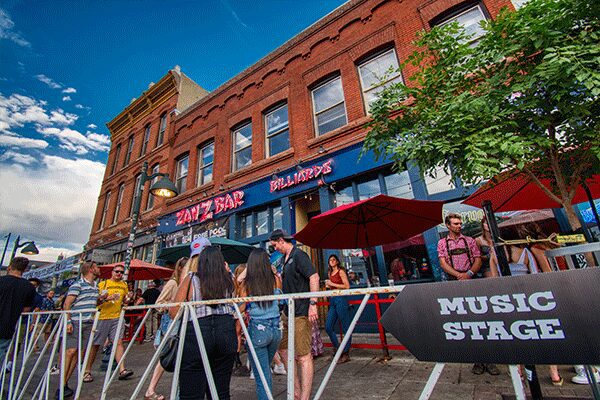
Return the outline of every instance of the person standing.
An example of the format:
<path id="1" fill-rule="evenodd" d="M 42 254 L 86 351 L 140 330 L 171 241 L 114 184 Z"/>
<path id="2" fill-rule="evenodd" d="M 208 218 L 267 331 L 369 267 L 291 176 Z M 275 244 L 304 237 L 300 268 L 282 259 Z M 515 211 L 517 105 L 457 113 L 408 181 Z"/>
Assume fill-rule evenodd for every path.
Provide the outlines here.
<path id="1" fill-rule="evenodd" d="M 317 297 L 308 299 L 299 299 L 295 301 L 295 340 L 294 344 L 295 354 L 295 360 L 299 373 L 295 375 L 295 392 L 298 399 L 308 400 L 311 393 L 314 370 L 313 358 L 311 353 L 312 323 L 318 319 L 317 306 Z M 282 253 L 284 258 L 282 270 L 283 290 L 285 294 L 293 293 L 314 292 L 319 292 L 319 277 L 308 255 L 303 251 L 299 249 L 292 243 L 293 237 L 281 229 L 276 229 L 271 233 L 269 240 L 274 249 Z M 280 348 L 280 352 L 284 362 L 287 362 L 288 341 L 287 318 L 284 318 L 284 328 Z M 283 312 L 286 317 L 288 312 L 287 307 Z M 290 371 L 290 366 L 286 365 L 286 369 Z"/>
<path id="2" fill-rule="evenodd" d="M 0 366 L 3 365 L 12 338 L 15 332 L 16 325 L 22 312 L 29 312 L 33 306 L 36 292 L 33 286 L 26 280 L 22 276 L 29 264 L 29 260 L 24 257 L 14 257 L 9 264 L 7 271 L 7 275 L 0 277 Z"/>
<path id="3" fill-rule="evenodd" d="M 459 214 L 451 213 L 446 216 L 444 221 L 446 226 L 449 231 L 447 237 L 440 239 L 437 246 L 438 255 L 440 264 L 443 270 L 448 274 L 449 280 L 459 280 L 459 281 L 472 279 L 478 272 L 482 264 L 480 250 L 474 238 L 462 235 L 462 219 Z M 490 375 L 499 375 L 500 371 L 495 364 L 489 364 L 475 363 L 472 368 L 472 373 L 479 375 L 483 374 L 487 370 Z"/>
<path id="4" fill-rule="evenodd" d="M 76 366 L 79 346 L 79 333 L 81 330 L 81 346 L 87 347 L 87 343 L 89 339 L 94 317 L 94 312 L 76 312 L 78 311 L 94 309 L 99 304 L 107 299 L 106 295 L 99 296 L 95 279 L 99 276 L 100 272 L 98 266 L 92 262 L 84 262 L 80 268 L 81 278 L 70 286 L 63 304 L 64 311 L 72 311 L 66 314 L 67 321 L 67 330 L 65 364 L 64 398 L 72 397 L 74 393 L 68 385 L 69 380 Z M 56 390 L 56 398 L 60 397 L 60 389 Z"/>
<path id="5" fill-rule="evenodd" d="M 184 341 L 179 374 L 179 399 L 183 400 L 211 398 L 207 381 L 205 367 L 202 361 L 193 322 L 196 318 L 203 337 L 204 343 L 219 399 L 225 400 L 230 399 L 230 384 L 237 344 L 233 314 L 234 310 L 231 304 L 205 305 L 201 304 L 195 306 L 188 319 L 186 329 L 185 337 L 180 339 Z M 175 299 L 177 303 L 181 302 L 232 298 L 234 289 L 233 280 L 219 247 L 213 246 L 206 246 L 198 256 L 192 256 L 188 265 L 191 272 L 185 278 L 180 285 Z M 171 318 L 175 318 L 180 306 L 171 307 L 169 311 Z"/>
<path id="6" fill-rule="evenodd" d="M 279 347 L 281 339 L 279 306 L 277 301 L 267 301 L 263 302 L 251 302 L 240 305 L 240 310 L 246 311 L 249 318 L 248 331 L 263 373 L 270 391 L 272 392 L 272 375 L 270 366 Z M 281 294 L 281 281 L 271 266 L 268 253 L 263 249 L 254 249 L 249 256 L 245 273 L 245 277 L 238 289 L 238 297 L 253 296 L 265 296 L 275 294 Z M 255 372 L 256 392 L 258 400 L 267 399 L 266 391 L 260 378 L 258 372 Z M 254 358 L 248 353 L 251 365 L 252 371 L 257 371 Z"/>
<path id="7" fill-rule="evenodd" d="M 94 339 L 83 380 L 85 383 L 94 381 L 91 371 L 98 349 L 104 344 L 107 338 L 116 346 L 116 350 L 115 357 L 118 364 L 121 360 L 124 350 L 122 339 L 123 330 L 119 333 L 119 337 L 116 337 L 116 332 L 120 316 L 123 301 L 128 292 L 128 285 L 123 281 L 124 269 L 123 265 L 118 264 L 113 268 L 111 278 L 101 282 L 98 286 L 100 293 L 106 296 L 106 301 L 99 306 L 100 315 L 97 327 L 97 332 Z M 125 368 L 125 364 L 121 362 L 118 380 L 125 380 L 133 375 L 133 371 Z"/>
<path id="8" fill-rule="evenodd" d="M 330 303 L 326 321 L 326 330 L 334 347 L 334 354 L 340 345 L 335 331 L 335 324 L 339 321 L 342 325 L 342 334 L 346 333 L 350 325 L 349 306 L 345 296 L 335 296 L 330 298 Z M 338 290 L 349 289 L 350 285 L 345 269 L 341 265 L 338 257 L 332 254 L 328 260 L 328 278 L 325 282 L 327 289 L 334 290 Z M 338 362 L 340 364 L 350 361 L 349 352 L 351 344 L 351 339 L 349 339 Z"/>
<path id="9" fill-rule="evenodd" d="M 159 288 L 161 281 L 157 279 L 150 282 L 148 288 L 143 292 L 141 297 L 137 299 L 136 305 L 154 305 L 159 297 L 161 292 Z M 147 318 L 146 327 L 144 333 L 145 337 L 145 341 L 149 341 L 154 338 L 155 328 L 155 321 L 157 317 L 156 309 L 152 308 L 147 311 L 151 315 Z M 149 329 L 149 337 L 147 334 Z"/>

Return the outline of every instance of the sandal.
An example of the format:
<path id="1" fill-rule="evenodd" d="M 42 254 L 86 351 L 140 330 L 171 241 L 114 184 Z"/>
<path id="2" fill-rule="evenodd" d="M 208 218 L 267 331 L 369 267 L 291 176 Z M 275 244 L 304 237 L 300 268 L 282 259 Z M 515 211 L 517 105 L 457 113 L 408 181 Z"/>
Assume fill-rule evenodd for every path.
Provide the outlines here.
<path id="1" fill-rule="evenodd" d="M 86 372 L 84 375 L 83 380 L 84 383 L 89 383 L 93 382 L 94 379 L 91 373 L 90 372 Z"/>
<path id="2" fill-rule="evenodd" d="M 144 400 L 165 400 L 165 399 L 164 395 L 155 393 L 152 393 L 154 394 L 144 396 Z"/>
<path id="3" fill-rule="evenodd" d="M 125 369 L 119 373 L 118 379 L 121 380 L 125 380 L 133 375 L 133 371 L 128 369 Z"/>
<path id="4" fill-rule="evenodd" d="M 562 377 L 559 377 L 559 380 L 556 380 L 552 379 L 552 385 L 557 386 L 559 387 L 563 385 L 564 381 Z"/>

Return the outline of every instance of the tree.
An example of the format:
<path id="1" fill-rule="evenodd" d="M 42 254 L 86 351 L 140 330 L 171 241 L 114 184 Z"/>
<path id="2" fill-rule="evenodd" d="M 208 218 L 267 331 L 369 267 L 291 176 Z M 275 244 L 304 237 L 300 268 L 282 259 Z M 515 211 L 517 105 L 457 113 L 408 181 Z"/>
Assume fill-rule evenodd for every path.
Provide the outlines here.
<path id="1" fill-rule="evenodd" d="M 408 84 L 398 83 L 386 88 L 371 109 L 372 117 L 362 151 L 372 150 L 377 157 L 390 157 L 398 168 L 411 161 L 428 173 L 441 166 L 466 182 L 476 183 L 492 177 L 505 169 L 515 168 L 529 174 L 543 190 L 539 179 L 549 175 L 554 185 L 546 194 L 563 205 L 573 230 L 580 227 L 572 203 L 576 187 L 597 168 L 600 155 L 600 35 L 599 31 L 600 3 L 586 0 L 533 0 L 518 11 L 503 9 L 494 21 L 483 22 L 486 34 L 474 43 L 456 23 L 419 33 L 416 43 L 418 48 L 400 67 L 411 66 L 417 70 L 410 78 Z"/>

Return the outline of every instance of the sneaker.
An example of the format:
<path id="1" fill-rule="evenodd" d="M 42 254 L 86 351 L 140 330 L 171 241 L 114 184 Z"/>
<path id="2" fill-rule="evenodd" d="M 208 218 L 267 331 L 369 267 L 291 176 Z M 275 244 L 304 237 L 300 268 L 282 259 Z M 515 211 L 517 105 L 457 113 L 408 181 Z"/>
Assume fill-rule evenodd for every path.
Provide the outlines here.
<path id="1" fill-rule="evenodd" d="M 255 380 L 255 379 L 253 371 L 252 370 L 249 377 L 251 380 Z"/>
<path id="2" fill-rule="evenodd" d="M 484 364 L 478 363 L 477 363 L 473 365 L 472 369 L 472 373 L 476 375 L 481 375 L 485 372 L 485 368 Z"/>
<path id="3" fill-rule="evenodd" d="M 571 378 L 571 382 L 577 384 L 589 384 L 588 376 L 587 375 L 585 370 Z M 597 382 L 600 382 L 600 375 L 596 369 L 594 372 L 594 376 Z"/>
<path id="4" fill-rule="evenodd" d="M 496 376 L 500 374 L 500 371 L 495 364 L 486 364 L 485 367 L 487 371 L 490 375 Z"/>
<path id="5" fill-rule="evenodd" d="M 64 395 L 63 399 L 72 397 L 74 395 L 74 391 L 66 385 L 64 387 Z M 57 400 L 60 399 L 60 389 L 58 389 L 57 388 L 55 397 Z"/>
<path id="6" fill-rule="evenodd" d="M 57 365 L 53 365 L 50 370 L 50 375 L 58 375 L 60 371 L 61 370 L 59 370 Z"/>
<path id="7" fill-rule="evenodd" d="M 279 364 L 276 364 L 273 369 L 273 374 L 278 375 L 286 375 L 286 372 L 285 367 L 283 363 Z"/>
<path id="8" fill-rule="evenodd" d="M 12 361 L 8 361 L 6 365 L 6 372 L 9 373 L 10 373 L 12 369 L 12 365 L 13 363 Z"/>

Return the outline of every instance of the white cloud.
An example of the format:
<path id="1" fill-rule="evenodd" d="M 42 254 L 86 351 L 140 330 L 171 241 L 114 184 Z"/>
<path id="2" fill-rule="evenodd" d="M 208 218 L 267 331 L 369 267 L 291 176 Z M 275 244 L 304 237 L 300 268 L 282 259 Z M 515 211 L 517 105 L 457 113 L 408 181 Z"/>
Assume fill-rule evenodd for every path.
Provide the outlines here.
<path id="1" fill-rule="evenodd" d="M 70 96 L 63 96 L 62 101 L 70 101 L 72 100 Z"/>
<path id="2" fill-rule="evenodd" d="M 47 246 L 41 244 L 36 241 L 36 246 L 39 250 L 39 254 L 35 255 L 25 255 L 30 261 L 30 265 L 35 263 L 35 261 L 57 262 L 58 256 L 62 254 L 66 258 L 74 255 L 82 251 L 82 246 L 78 244 L 73 246 L 73 249 L 61 247 L 56 247 L 51 245 Z M 7 262 L 5 259 L 5 263 Z"/>
<path id="3" fill-rule="evenodd" d="M 46 101 L 34 99 L 34 98 L 18 94 L 13 94 L 8 97 L 4 97 L 0 92 L 0 133 L 16 127 L 22 127 L 28 124 L 36 124 L 44 127 L 53 125 L 66 126 L 74 124 L 79 117 L 75 114 L 69 113 L 59 108 L 55 110 L 50 111 L 46 109 L 47 105 Z"/>
<path id="4" fill-rule="evenodd" d="M 13 30 L 15 24 L 14 23 L 6 11 L 0 8 L 0 39 L 4 39 L 9 40 L 21 46 L 26 47 L 31 47 L 31 44 L 19 33 Z"/>
<path id="5" fill-rule="evenodd" d="M 92 123 L 88 125 L 87 124 L 87 128 L 92 129 L 96 129 L 97 127 L 98 126 Z"/>
<path id="6" fill-rule="evenodd" d="M 77 93 L 77 90 L 76 89 L 72 87 L 69 87 L 64 89 L 63 88 L 62 93 L 70 94 L 73 93 Z"/>
<path id="7" fill-rule="evenodd" d="M 0 215 L 2 215 L 2 225 L 10 227 L 13 232 L 18 232 L 23 237 L 41 244 L 46 243 L 60 243 L 64 246 L 73 249 L 79 249 L 88 239 L 105 168 L 103 163 L 82 159 L 69 159 L 47 155 L 42 157 L 39 168 L 27 167 L 20 165 L 3 165 L 0 169 L 0 185 L 3 189 L 0 193 Z"/>
<path id="8" fill-rule="evenodd" d="M 68 128 L 62 128 L 49 127 L 38 129 L 38 132 L 47 137 L 56 137 L 61 143 L 60 147 L 66 150 L 75 152 L 75 153 L 80 155 L 87 154 L 89 150 L 104 152 L 109 151 L 110 147 L 110 136 L 99 134 L 89 131 L 85 135 L 76 130 Z"/>
<path id="9" fill-rule="evenodd" d="M 12 161 L 12 162 L 26 165 L 30 165 L 36 163 L 37 159 L 30 155 L 16 152 L 17 151 L 8 150 L 0 157 L 0 161 Z"/>
<path id="10" fill-rule="evenodd" d="M 62 85 L 56 82 L 50 78 L 43 74 L 39 74 L 34 76 L 35 78 L 49 86 L 49 87 L 53 89 L 57 89 L 62 88 Z"/>
<path id="11" fill-rule="evenodd" d="M 23 148 L 40 149 L 44 149 L 50 145 L 46 141 L 39 139 L 34 139 L 23 137 L 16 135 L 11 132 L 4 132 L 0 136 L 0 147 L 14 147 Z"/>

